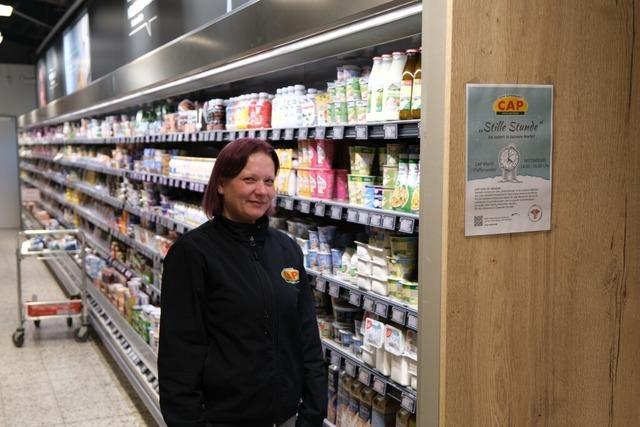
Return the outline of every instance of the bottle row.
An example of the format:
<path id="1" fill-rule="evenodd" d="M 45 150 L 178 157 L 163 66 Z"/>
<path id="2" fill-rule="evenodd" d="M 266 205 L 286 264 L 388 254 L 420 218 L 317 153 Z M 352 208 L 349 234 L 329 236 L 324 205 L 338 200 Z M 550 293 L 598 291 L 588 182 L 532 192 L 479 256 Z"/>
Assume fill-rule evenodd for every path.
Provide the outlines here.
<path id="1" fill-rule="evenodd" d="M 421 110 L 421 68 L 420 49 L 410 49 L 405 52 L 399 51 L 374 57 L 370 66 L 345 65 L 337 68 L 336 79 L 326 83 L 326 92 L 299 84 L 278 88 L 275 94 L 260 92 L 245 94 L 226 99 L 216 98 L 200 103 L 185 99 L 177 103 L 170 99 L 155 105 L 148 105 L 132 116 L 125 114 L 107 116 L 103 118 L 82 119 L 76 123 L 67 122 L 59 126 L 41 128 L 21 133 L 21 140 L 103 138 L 141 136 L 153 134 L 183 132 L 191 133 L 203 130 L 233 130 L 365 124 L 372 122 L 419 119 Z"/>

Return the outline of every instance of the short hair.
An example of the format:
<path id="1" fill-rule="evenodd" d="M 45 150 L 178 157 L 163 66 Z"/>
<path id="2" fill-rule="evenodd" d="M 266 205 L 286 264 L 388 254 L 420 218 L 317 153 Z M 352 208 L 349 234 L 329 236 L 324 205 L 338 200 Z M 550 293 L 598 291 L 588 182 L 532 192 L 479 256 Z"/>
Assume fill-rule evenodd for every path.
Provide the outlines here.
<path id="1" fill-rule="evenodd" d="M 279 169 L 279 159 L 272 145 L 263 140 L 252 138 L 240 138 L 226 145 L 219 153 L 215 161 L 213 169 L 209 179 L 208 185 L 203 197 L 202 205 L 206 215 L 209 218 L 222 214 L 224 203 L 223 195 L 218 193 L 218 186 L 226 181 L 234 178 L 243 170 L 246 165 L 248 158 L 253 154 L 261 152 L 270 156 L 273 161 L 276 175 Z"/>

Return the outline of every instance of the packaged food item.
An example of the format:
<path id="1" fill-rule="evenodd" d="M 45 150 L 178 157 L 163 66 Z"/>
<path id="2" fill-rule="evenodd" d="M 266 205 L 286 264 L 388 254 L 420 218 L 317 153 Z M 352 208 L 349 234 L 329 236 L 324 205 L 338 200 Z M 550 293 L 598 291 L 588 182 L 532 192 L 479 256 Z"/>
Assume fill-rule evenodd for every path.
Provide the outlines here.
<path id="1" fill-rule="evenodd" d="M 373 400 L 372 405 L 372 412 L 371 427 L 395 427 L 396 423 L 396 414 L 400 407 L 399 402 L 389 397 L 380 395 L 376 395 Z"/>
<path id="2" fill-rule="evenodd" d="M 316 164 L 318 168 L 325 169 L 331 169 L 333 163 L 334 155 L 334 140 L 322 139 L 314 141 L 315 145 L 316 157 Z"/>
<path id="3" fill-rule="evenodd" d="M 386 74 L 386 78 L 384 83 L 382 120 L 399 120 L 400 95 L 400 91 L 402 79 L 402 75 L 407 59 L 406 53 L 402 52 L 393 52 L 392 61 L 389 70 Z"/>
<path id="4" fill-rule="evenodd" d="M 374 63 L 371 74 L 369 78 L 369 86 L 367 122 L 374 122 L 382 120 L 383 112 L 383 99 L 385 82 L 387 73 L 391 66 L 392 59 L 391 55 L 385 54 L 380 57 L 374 57 Z"/>
<path id="5" fill-rule="evenodd" d="M 351 173 L 354 175 L 371 175 L 376 151 L 374 147 L 356 146 L 349 147 L 351 166 Z"/>
<path id="6" fill-rule="evenodd" d="M 349 196 L 348 185 L 348 171 L 345 169 L 336 169 L 335 172 L 335 199 L 343 201 L 348 200 Z"/>
<path id="7" fill-rule="evenodd" d="M 345 427 L 349 426 L 348 419 L 348 412 L 350 393 L 351 385 L 355 380 L 343 370 L 339 374 L 339 386 L 337 396 L 336 427 L 340 426 Z"/>
<path id="8" fill-rule="evenodd" d="M 415 202 L 412 197 L 414 193 L 419 194 L 419 184 L 418 180 L 419 172 L 418 154 L 410 154 L 408 161 L 408 168 L 406 184 L 406 199 L 400 209 L 406 212 L 412 212 L 413 207 L 419 210 L 419 197 Z M 417 206 L 413 206 L 417 203 Z"/>
<path id="9" fill-rule="evenodd" d="M 329 169 L 315 169 L 316 183 L 316 197 L 320 199 L 331 199 L 334 197 L 335 179 L 335 170 Z"/>
<path id="10" fill-rule="evenodd" d="M 347 425 L 354 427 L 357 425 L 358 419 L 358 415 L 360 407 L 360 399 L 361 391 L 365 386 L 358 381 L 353 381 L 351 385 L 349 400 L 349 403 L 347 419 Z"/>
<path id="11" fill-rule="evenodd" d="M 360 206 L 364 206 L 365 185 L 372 185 L 374 182 L 374 176 L 353 175 L 349 174 L 348 179 L 349 199 L 350 203 Z"/>
<path id="12" fill-rule="evenodd" d="M 360 397 L 360 402 L 357 422 L 355 427 L 368 427 L 371 425 L 372 405 L 374 395 L 376 394 L 375 391 L 368 387 L 361 388 Z"/>
<path id="13" fill-rule="evenodd" d="M 401 210 L 409 200 L 409 193 L 407 185 L 409 165 L 408 160 L 408 154 L 402 154 L 400 157 L 400 162 L 398 166 L 398 174 L 396 182 L 394 186 L 394 192 L 392 198 L 392 208 L 396 210 Z"/>
<path id="14" fill-rule="evenodd" d="M 391 256 L 387 258 L 388 262 L 387 264 L 390 277 L 398 279 L 411 280 L 415 275 L 416 270 L 417 266 L 417 262 L 416 258 L 412 257 L 407 257 L 401 256 L 397 257 Z"/>
<path id="15" fill-rule="evenodd" d="M 328 396 L 327 419 L 328 421 L 334 424 L 336 423 L 337 407 L 338 398 L 339 382 L 339 375 L 340 371 L 339 367 L 331 364 L 328 368 Z"/>

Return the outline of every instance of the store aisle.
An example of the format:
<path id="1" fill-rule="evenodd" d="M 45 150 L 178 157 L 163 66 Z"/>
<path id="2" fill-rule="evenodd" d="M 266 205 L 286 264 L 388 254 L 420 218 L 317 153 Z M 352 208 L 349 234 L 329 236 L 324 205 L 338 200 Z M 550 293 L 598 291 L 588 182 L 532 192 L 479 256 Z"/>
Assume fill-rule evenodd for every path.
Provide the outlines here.
<path id="1" fill-rule="evenodd" d="M 10 337 L 17 325 L 16 271 L 14 250 L 16 231 L 0 230 L 0 427 L 18 427 L 41 426 L 53 427 L 70 426 L 76 427 L 155 426 L 154 422 L 100 342 L 93 338 L 84 343 L 77 343 L 73 336 L 73 328 L 68 328 L 65 319 L 43 320 L 40 328 L 36 329 L 31 321 L 26 325 L 25 342 L 23 348 L 15 348 Z M 22 263 L 24 295 L 37 294 L 39 300 L 63 298 L 63 294 L 45 265 L 36 259 L 28 259 Z"/>

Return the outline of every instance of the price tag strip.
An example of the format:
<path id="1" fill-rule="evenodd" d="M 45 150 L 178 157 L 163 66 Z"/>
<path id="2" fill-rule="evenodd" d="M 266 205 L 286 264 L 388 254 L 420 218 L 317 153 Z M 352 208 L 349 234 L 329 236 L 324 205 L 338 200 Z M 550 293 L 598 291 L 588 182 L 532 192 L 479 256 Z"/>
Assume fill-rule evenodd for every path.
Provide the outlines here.
<path id="1" fill-rule="evenodd" d="M 342 218 L 342 207 L 338 206 L 331 206 L 331 212 L 330 217 L 335 220 L 341 220 Z"/>
<path id="2" fill-rule="evenodd" d="M 366 370 L 360 367 L 358 375 L 358 380 L 363 384 L 368 387 L 370 386 L 371 380 L 371 374 Z"/>
<path id="3" fill-rule="evenodd" d="M 374 310 L 374 300 L 365 296 L 363 302 L 363 306 L 364 310 L 371 312 L 375 311 Z"/>
<path id="4" fill-rule="evenodd" d="M 324 279 L 318 278 L 316 280 L 315 286 L 316 290 L 323 293 L 326 292 L 326 282 Z"/>
<path id="5" fill-rule="evenodd" d="M 300 212 L 307 214 L 311 213 L 310 212 L 310 208 L 311 204 L 310 201 L 305 201 L 303 200 L 299 202 L 300 208 Z"/>
<path id="6" fill-rule="evenodd" d="M 357 307 L 360 307 L 361 301 L 361 297 L 360 293 L 352 291 L 350 291 L 349 294 L 349 303 Z"/>
<path id="7" fill-rule="evenodd" d="M 340 295 L 340 287 L 338 284 L 334 283 L 330 283 L 329 286 L 329 295 L 333 297 L 338 298 Z"/>
<path id="8" fill-rule="evenodd" d="M 405 311 L 392 306 L 392 314 L 391 316 L 392 320 L 400 325 L 404 325 L 405 323 L 406 312 Z"/>
<path id="9" fill-rule="evenodd" d="M 293 140 L 294 133 L 294 129 L 292 128 L 286 128 L 284 134 L 284 140 L 287 141 Z"/>
<path id="10" fill-rule="evenodd" d="M 281 129 L 273 129 L 272 132 L 272 140 L 275 141 L 279 141 L 280 139 L 281 133 Z"/>
<path id="11" fill-rule="evenodd" d="M 389 124 L 385 124 L 383 125 L 384 133 L 384 139 L 397 139 L 398 137 L 398 125 L 395 123 L 391 123 Z"/>
<path id="12" fill-rule="evenodd" d="M 352 362 L 348 360 L 345 359 L 345 369 L 346 373 L 352 377 L 356 378 L 356 365 Z"/>
<path id="13" fill-rule="evenodd" d="M 315 139 L 325 139 L 326 129 L 325 127 L 316 127 L 315 130 Z"/>
<path id="14" fill-rule="evenodd" d="M 373 214 L 373 213 L 369 215 L 369 225 L 373 226 L 371 227 L 376 227 L 380 228 L 382 225 L 382 216 L 379 214 Z"/>
<path id="15" fill-rule="evenodd" d="M 369 223 L 369 216 L 370 218 L 369 212 L 365 211 L 358 211 L 358 218 L 357 222 L 360 224 L 364 225 L 368 225 Z"/>
<path id="16" fill-rule="evenodd" d="M 380 394 L 380 395 L 385 396 L 386 392 L 387 382 L 381 378 L 376 375 L 373 375 L 373 384 L 372 386 L 373 390 Z"/>
<path id="17" fill-rule="evenodd" d="M 334 351 L 331 351 L 331 364 L 336 365 L 334 366 L 340 367 L 341 365 L 341 358 L 340 354 Z"/>
<path id="18" fill-rule="evenodd" d="M 294 199 L 288 198 L 286 200 L 285 198 L 285 203 L 284 208 L 287 210 L 293 210 L 294 206 Z"/>
<path id="19" fill-rule="evenodd" d="M 298 130 L 298 139 L 300 140 L 304 140 L 308 138 L 308 128 L 304 127 L 299 129 Z"/>
<path id="20" fill-rule="evenodd" d="M 415 413 L 416 406 L 415 397 L 407 393 L 403 392 L 401 398 L 401 407 L 412 413 Z"/>
<path id="21" fill-rule="evenodd" d="M 358 125 L 355 127 L 356 139 L 357 140 L 367 140 L 368 138 L 368 127 L 365 125 Z"/>
<path id="22" fill-rule="evenodd" d="M 407 327 L 408 327 L 416 331 L 418 330 L 418 317 L 410 313 L 408 313 L 407 316 Z"/>
<path id="23" fill-rule="evenodd" d="M 333 134 L 332 136 L 334 140 L 340 140 L 344 139 L 344 127 L 342 126 L 334 126 L 333 129 Z"/>
<path id="24" fill-rule="evenodd" d="M 347 221 L 350 222 L 357 223 L 358 221 L 358 211 L 354 209 L 348 208 L 347 211 Z"/>
<path id="25" fill-rule="evenodd" d="M 379 301 L 375 303 L 375 313 L 383 317 L 387 317 L 388 313 L 388 305 L 385 303 Z"/>
<path id="26" fill-rule="evenodd" d="M 383 220 L 382 227 L 386 229 L 393 230 L 395 230 L 395 227 L 396 217 L 392 215 L 384 215 Z"/>

